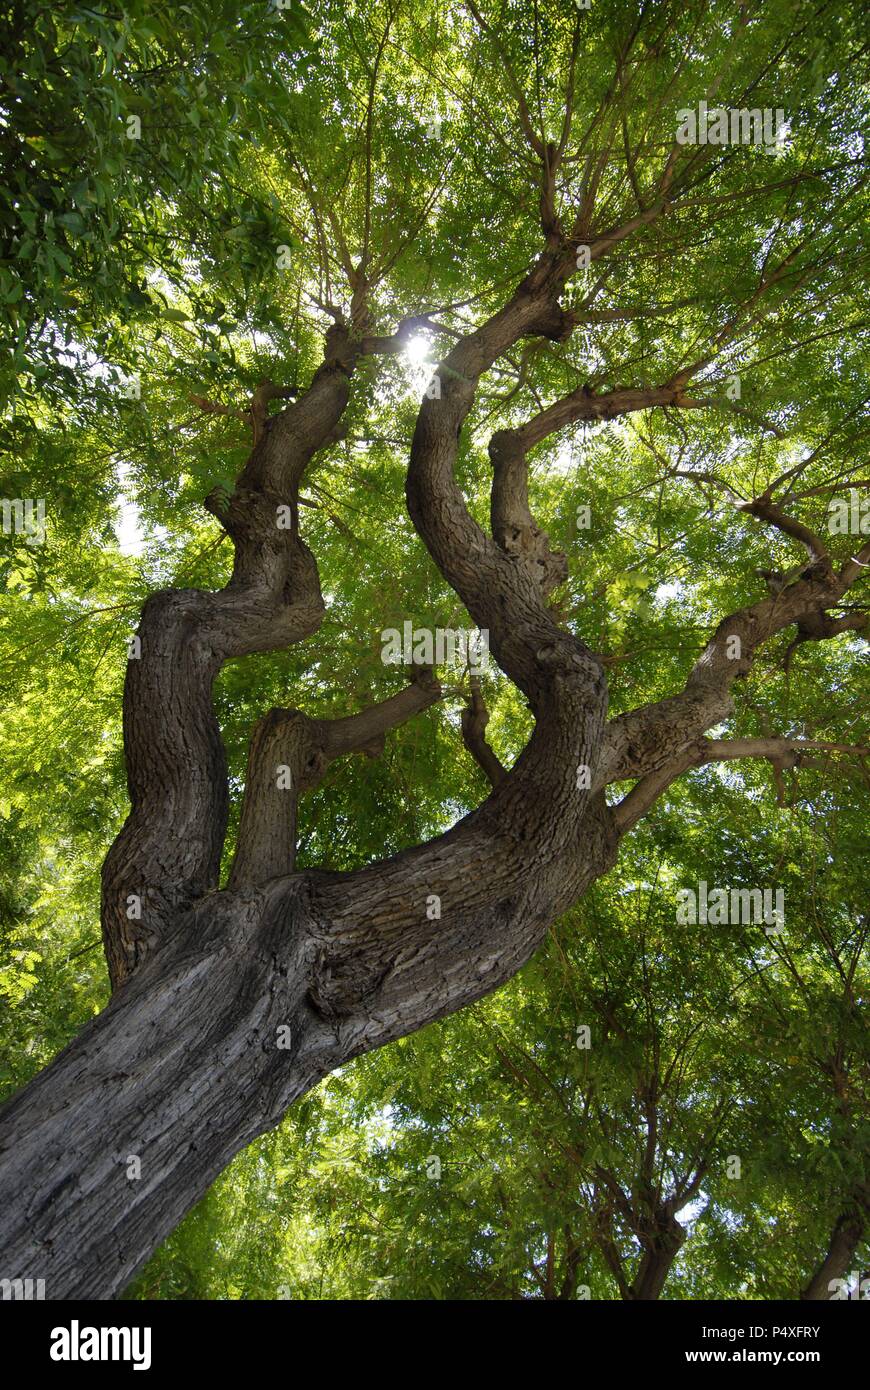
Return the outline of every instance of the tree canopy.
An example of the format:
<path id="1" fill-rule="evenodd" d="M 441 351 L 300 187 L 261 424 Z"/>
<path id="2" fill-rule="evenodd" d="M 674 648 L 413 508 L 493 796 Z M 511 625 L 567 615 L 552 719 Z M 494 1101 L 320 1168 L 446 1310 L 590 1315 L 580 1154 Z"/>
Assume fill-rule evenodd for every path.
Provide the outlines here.
<path id="1" fill-rule="evenodd" d="M 68 1286 L 134 1298 L 452 1299 L 826 1298 L 869 1259 L 866 831 L 868 799 L 866 567 L 870 564 L 866 279 L 868 50 L 858 7 L 838 0 L 745 4 L 476 0 L 434 7 L 403 0 L 43 6 L 7 4 L 0 82 L 0 301 L 3 325 L 0 601 L 0 1080 L 9 1118 L 57 1114 L 50 1077 L 76 1074 L 76 1105 L 157 1072 L 141 1039 L 159 993 L 169 1039 L 214 954 L 253 1021 L 212 1037 L 207 1003 L 190 1002 L 211 1068 L 198 1095 L 289 1020 L 298 1075 L 285 1091 L 274 1047 L 257 1110 L 215 1119 L 215 1160 L 164 1204 L 143 1134 L 142 1173 L 160 1216 L 131 1216 L 130 1251 L 110 1288 L 88 1273 Z M 782 894 L 784 921 L 683 920 L 679 903 L 701 886 Z M 680 143 L 680 112 L 781 112 L 778 138 Z M 486 629 L 491 653 L 482 666 L 425 653 L 384 660 L 387 633 L 465 633 Z M 128 1009 L 133 1031 L 116 1077 L 86 1057 Z M 119 1111 L 103 1135 L 132 1213 L 127 1156 L 141 1154 Z M 84 1192 L 109 1181 L 80 1135 L 71 1145 Z M 177 1080 L 171 1114 L 183 1146 L 202 1146 Z M 44 505 L 44 535 L 20 523 L 26 501 Z M 292 793 L 276 808 L 274 771 L 286 766 Z"/>

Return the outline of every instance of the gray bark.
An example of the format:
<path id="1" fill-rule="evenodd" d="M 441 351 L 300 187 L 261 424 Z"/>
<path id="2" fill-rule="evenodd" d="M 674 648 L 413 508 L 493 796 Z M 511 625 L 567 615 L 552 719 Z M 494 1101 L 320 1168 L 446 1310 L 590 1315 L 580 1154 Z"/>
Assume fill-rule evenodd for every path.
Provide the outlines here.
<path id="1" fill-rule="evenodd" d="M 530 743 L 484 803 L 443 836 L 354 873 L 293 872 L 296 797 L 335 755 L 373 749 L 390 726 L 438 697 L 424 678 L 373 711 L 329 725 L 292 711 L 274 711 L 261 722 L 252 744 L 242 830 L 230 885 L 222 889 L 217 879 L 227 817 L 227 770 L 211 697 L 214 678 L 226 659 L 285 646 L 315 633 L 324 612 L 315 560 L 297 532 L 297 491 L 309 459 L 339 436 L 356 360 L 363 351 L 387 351 L 394 340 L 367 338 L 361 320 L 329 329 L 324 361 L 300 399 L 266 419 L 267 400 L 288 394 L 266 384 L 257 394 L 255 447 L 232 495 L 208 499 L 236 547 L 233 577 L 221 592 L 173 591 L 149 599 L 141 619 L 142 661 L 131 661 L 123 702 L 131 810 L 103 868 L 103 930 L 114 995 L 107 1009 L 0 1114 L 0 1265 L 6 1278 L 44 1278 L 48 1298 L 116 1296 L 239 1149 L 280 1120 L 289 1105 L 337 1066 L 464 1006 L 508 981 L 540 944 L 550 923 L 615 863 L 620 834 L 652 800 L 649 789 L 622 819 L 603 800 L 607 781 L 686 766 L 687 751 L 722 714 L 736 663 L 725 668 L 714 639 L 684 695 L 606 725 L 607 691 L 600 660 L 572 634 L 558 627 L 545 602 L 557 566 L 531 520 L 513 441 L 496 441 L 495 538 L 471 519 L 453 475 L 458 439 L 482 373 L 523 335 L 562 339 L 575 324 L 557 300 L 575 265 L 574 249 L 546 251 L 503 309 L 455 345 L 439 369 L 441 397 L 423 400 L 412 444 L 406 494 L 411 518 L 439 568 L 489 638 L 493 656 L 528 699 L 537 724 Z M 845 578 L 800 579 L 781 626 L 843 591 Z M 757 607 L 740 616 L 748 644 L 757 645 L 783 615 Z M 277 753 L 298 775 L 288 799 L 277 810 L 269 779 Z M 660 207 L 593 241 L 593 259 L 658 213 Z M 533 432 L 536 440 L 564 421 L 566 410 L 556 409 Z M 275 523 L 283 505 L 294 514 L 289 530 Z M 528 531 L 531 545 L 511 545 L 515 528 Z M 577 782 L 581 764 L 593 773 L 591 790 Z M 130 896 L 141 898 L 142 917 L 129 916 Z M 126 1176 L 131 1157 L 141 1161 L 141 1178 Z M 440 918 L 426 911 L 433 895 L 440 899 Z"/>

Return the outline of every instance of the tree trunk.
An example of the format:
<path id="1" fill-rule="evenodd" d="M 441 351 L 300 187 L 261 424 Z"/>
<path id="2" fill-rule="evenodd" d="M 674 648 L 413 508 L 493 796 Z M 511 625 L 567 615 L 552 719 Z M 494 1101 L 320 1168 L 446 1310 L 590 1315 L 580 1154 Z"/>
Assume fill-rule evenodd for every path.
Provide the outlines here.
<path id="1" fill-rule="evenodd" d="M 326 334 L 324 360 L 299 400 L 267 419 L 266 403 L 289 392 L 264 382 L 255 394 L 256 443 L 231 495 L 213 493 L 207 503 L 234 543 L 233 577 L 221 592 L 173 591 L 149 599 L 140 622 L 141 658 L 130 661 L 124 699 L 124 728 L 131 810 L 103 868 L 103 930 L 114 995 L 108 1008 L 0 1114 L 0 1266 L 4 1277 L 45 1279 L 47 1298 L 117 1294 L 239 1149 L 280 1120 L 289 1104 L 337 1066 L 467 1005 L 506 982 L 541 944 L 549 924 L 615 863 L 619 838 L 693 759 L 702 732 L 728 712 L 728 689 L 769 635 L 839 599 L 865 565 L 865 550 L 836 575 L 827 562 L 783 592 L 724 620 L 680 694 L 607 723 L 607 690 L 601 659 L 555 621 L 545 597 L 565 569 L 530 516 L 521 468 L 526 449 L 569 420 L 600 417 L 603 405 L 583 387 L 537 417 L 525 433 L 501 431 L 494 445 L 493 538 L 474 521 L 453 475 L 459 439 L 482 373 L 525 336 L 562 341 L 578 322 L 558 301 L 576 266 L 576 245 L 549 245 L 502 309 L 454 345 L 437 370 L 441 393 L 422 401 L 405 485 L 409 515 L 445 579 L 489 638 L 494 658 L 527 699 L 536 729 L 520 756 L 484 803 L 445 835 L 354 873 L 293 872 L 297 794 L 330 757 L 369 749 L 391 724 L 438 698 L 430 684 L 332 726 L 285 710 L 264 716 L 252 745 L 236 863 L 227 889 L 217 886 L 228 800 L 225 760 L 210 692 L 219 669 L 229 659 L 283 648 L 316 632 L 324 612 L 316 563 L 298 533 L 298 486 L 313 455 L 339 438 L 357 358 L 392 341 L 366 337 L 365 273 L 355 273 L 350 324 L 339 320 Z M 592 260 L 662 213 L 666 198 L 590 242 Z M 606 414 L 679 400 L 676 376 L 664 392 L 613 392 Z M 640 777 L 638 787 L 613 813 L 604 801 L 607 782 Z M 656 1297 L 664 1274 L 652 1259 L 640 1283 Z M 736 631 L 743 639 L 743 660 L 728 660 L 723 638 Z M 288 791 L 276 786 L 274 760 L 278 756 L 296 778 Z"/>
<path id="2" fill-rule="evenodd" d="M 322 1028 L 312 1027 L 313 1011 L 305 1001 L 305 961 L 313 949 L 298 884 L 277 894 L 216 895 L 202 903 L 75 1041 L 4 1110 L 0 1176 L 3 1269 L 39 1271 L 49 1299 L 110 1297 L 118 1294 L 239 1149 L 279 1119 L 282 1109 L 329 1070 Z M 276 1047 L 280 1025 L 290 1026 L 290 1050 Z M 142 1176 L 129 1176 L 138 1157 Z"/>
<path id="3" fill-rule="evenodd" d="M 675 1233 L 664 1238 L 653 1247 L 644 1251 L 636 1276 L 631 1287 L 630 1298 L 634 1300 L 657 1300 L 661 1295 L 665 1282 L 685 1237 L 685 1232 L 681 1229 L 679 1234 Z"/>
<path id="4" fill-rule="evenodd" d="M 566 904 L 547 884 L 547 865 L 541 862 L 540 889 L 515 887 L 494 907 L 451 908 L 451 884 L 442 884 L 448 910 L 439 922 L 425 915 L 427 891 L 437 884 L 432 860 L 438 856 L 457 871 L 452 890 L 458 900 L 484 850 L 480 837 L 454 831 L 423 851 L 411 851 L 360 875 L 299 874 L 272 880 L 262 888 L 211 893 L 179 920 L 176 929 L 64 1052 L 3 1109 L 0 1151 L 0 1227 L 4 1276 L 45 1279 L 46 1298 L 110 1298 L 121 1292 L 153 1252 L 241 1148 L 279 1122 L 289 1105 L 340 1064 L 477 999 L 510 978 L 540 944 L 552 915 Z M 585 856 L 578 842 L 570 880 L 577 887 L 613 863 L 615 840 L 602 814 L 592 819 Z M 566 878 L 563 866 L 549 865 L 550 875 Z M 128 1176 L 138 1158 L 142 1176 Z"/>
<path id="5" fill-rule="evenodd" d="M 833 1297 L 832 1283 L 844 1279 L 852 1270 L 855 1253 L 862 1239 L 866 1223 L 866 1204 L 859 1196 L 855 1204 L 841 1214 L 834 1226 L 826 1254 L 807 1285 L 800 1295 L 801 1300 L 827 1300 Z"/>

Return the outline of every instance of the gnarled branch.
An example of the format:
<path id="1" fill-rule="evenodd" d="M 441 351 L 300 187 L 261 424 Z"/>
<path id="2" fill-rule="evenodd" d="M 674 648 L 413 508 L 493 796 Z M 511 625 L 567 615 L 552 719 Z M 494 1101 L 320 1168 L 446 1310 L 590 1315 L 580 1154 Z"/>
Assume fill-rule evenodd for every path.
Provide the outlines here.
<path id="1" fill-rule="evenodd" d="M 318 784 L 334 759 L 354 752 L 377 758 L 383 750 L 386 733 L 441 699 L 441 688 L 430 667 L 419 667 L 412 682 L 398 693 L 351 716 L 335 719 L 313 718 L 296 709 L 273 709 L 256 724 L 249 747 L 248 766 L 236 851 L 228 885 L 232 889 L 255 885 L 281 874 L 290 874 L 295 866 L 298 796 Z"/>
<path id="2" fill-rule="evenodd" d="M 491 747 L 486 741 L 485 732 L 490 716 L 483 696 L 479 678 L 472 676 L 470 680 L 470 696 L 468 705 L 463 709 L 461 717 L 461 727 L 464 744 L 487 777 L 491 785 L 495 788 L 507 774 L 505 769 Z"/>

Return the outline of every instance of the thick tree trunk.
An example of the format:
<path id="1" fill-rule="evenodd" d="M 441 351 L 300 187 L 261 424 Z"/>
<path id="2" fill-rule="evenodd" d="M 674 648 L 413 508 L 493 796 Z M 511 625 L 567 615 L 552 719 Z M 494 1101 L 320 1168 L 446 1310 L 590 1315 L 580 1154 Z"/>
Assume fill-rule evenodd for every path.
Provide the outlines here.
<path id="1" fill-rule="evenodd" d="M 407 486 L 411 515 L 436 561 L 490 638 L 495 658 L 528 696 L 537 727 L 525 751 L 482 806 L 438 839 L 354 874 L 292 873 L 295 795 L 325 759 L 368 747 L 385 729 L 438 696 L 425 680 L 362 716 L 328 725 L 273 712 L 253 740 L 239 852 L 229 888 L 218 892 L 217 874 L 226 821 L 226 772 L 210 695 L 215 675 L 227 658 L 283 646 L 316 630 L 323 610 L 316 564 L 293 527 L 276 525 L 276 512 L 294 509 L 298 482 L 312 454 L 336 437 L 361 339 L 342 325 L 328 332 L 325 361 L 298 402 L 262 425 L 252 455 L 231 496 L 210 501 L 236 546 L 233 577 L 223 592 L 158 594 L 142 612 L 142 661 L 131 661 L 123 713 L 132 811 L 103 871 L 104 934 L 115 996 L 106 1011 L 3 1112 L 0 1133 L 0 1247 L 8 1277 L 44 1278 L 49 1298 L 117 1294 L 238 1149 L 279 1120 L 291 1102 L 339 1064 L 471 1003 L 510 978 L 538 947 L 550 922 L 615 861 L 618 836 L 603 795 L 576 781 L 577 764 L 596 765 L 606 714 L 606 687 L 598 660 L 547 613 L 540 576 L 505 552 L 472 521 L 452 475 L 458 440 L 480 373 L 523 333 L 561 334 L 565 318 L 554 299 L 573 259 L 548 257 L 483 329 L 456 344 L 445 363 L 442 398 L 424 401 L 414 438 Z M 288 737 L 286 760 L 296 779 L 276 820 L 271 765 Z"/>
<path id="2" fill-rule="evenodd" d="M 636 1275 L 631 1286 L 629 1297 L 634 1300 L 646 1301 L 659 1299 L 675 1259 L 686 1237 L 686 1231 L 675 1221 L 672 1228 L 665 1232 L 650 1246 L 644 1250 Z"/>
<path id="3" fill-rule="evenodd" d="M 479 832 L 464 825 L 423 851 L 409 852 L 359 875 L 296 875 L 274 879 L 262 888 L 210 893 L 178 921 L 176 929 L 64 1052 L 3 1109 L 0 1153 L 0 1247 L 4 1277 L 44 1279 L 47 1299 L 115 1297 L 243 1145 L 279 1122 L 288 1106 L 338 1065 L 479 998 L 510 978 L 540 944 L 552 915 L 566 904 L 554 880 L 570 878 L 572 894 L 613 862 L 616 843 L 605 814 L 591 817 L 587 843 L 575 842 L 572 873 L 540 856 L 540 887 L 514 885 L 494 907 L 454 906 L 438 922 L 426 919 L 425 906 L 436 857 L 456 869 L 455 896 L 459 904 L 487 850 Z"/>
<path id="4" fill-rule="evenodd" d="M 838 574 L 823 564 L 780 596 L 745 609 L 721 625 L 679 696 L 622 716 L 606 731 L 607 693 L 601 660 L 553 620 L 545 595 L 565 570 L 530 517 L 521 463 L 529 446 L 569 419 L 598 418 L 602 400 L 577 391 L 522 431 L 502 432 L 494 441 L 493 538 L 474 522 L 453 476 L 459 437 L 481 375 L 523 336 L 566 337 L 578 321 L 557 302 L 576 265 L 576 246 L 551 242 L 504 308 L 454 346 L 439 368 L 440 394 L 423 401 L 415 429 L 406 486 L 409 514 L 436 563 L 489 640 L 496 661 L 527 698 L 536 726 L 528 746 L 495 787 L 488 800 L 444 836 L 352 874 L 292 873 L 297 794 L 330 758 L 370 748 L 391 724 L 438 698 L 425 682 L 359 716 L 329 725 L 286 710 L 264 716 L 252 746 L 238 854 L 228 889 L 218 890 L 218 873 L 227 816 L 226 768 L 210 690 L 224 660 L 282 648 L 316 632 L 324 612 L 315 560 L 298 535 L 297 487 L 313 454 L 338 439 L 357 357 L 393 342 L 365 337 L 365 276 L 356 273 L 350 325 L 338 323 L 327 332 L 324 361 L 298 401 L 267 420 L 266 402 L 288 393 L 265 382 L 255 395 L 256 444 L 231 496 L 213 494 L 208 504 L 234 542 L 234 575 L 221 592 L 171 591 L 148 600 L 140 622 L 141 658 L 131 660 L 123 702 L 131 812 L 103 869 L 103 927 L 114 996 L 109 1007 L 0 1114 L 0 1269 L 4 1277 L 44 1279 L 48 1298 L 117 1294 L 238 1150 L 281 1118 L 290 1103 L 338 1065 L 471 1003 L 509 979 L 540 945 L 549 924 L 615 862 L 619 837 L 695 756 L 696 741 L 728 710 L 728 688 L 769 634 L 837 600 L 865 565 L 864 552 Z M 665 199 L 590 243 L 592 259 L 662 212 Z M 608 405 L 608 413 L 679 399 L 673 384 Z M 644 780 L 614 813 L 603 800 L 607 782 L 636 775 Z M 737 631 L 745 658 L 728 660 L 723 639 Z M 276 757 L 294 774 L 286 792 L 274 784 Z M 643 1277 L 655 1289 L 660 1267 Z"/>
<path id="5" fill-rule="evenodd" d="M 306 960 L 313 951 L 300 882 L 277 893 L 212 896 L 179 922 L 178 930 L 50 1067 L 4 1108 L 0 1171 L 2 1214 L 2 1267 L 44 1279 L 47 1299 L 110 1297 L 120 1292 L 154 1249 L 243 1145 L 276 1121 L 286 1105 L 329 1070 L 328 1049 L 306 998 Z M 278 1027 L 289 1024 L 291 1049 L 277 1048 Z M 138 1158 L 142 1176 L 132 1176 Z"/>
<path id="6" fill-rule="evenodd" d="M 841 1214 L 834 1226 L 827 1251 L 806 1287 L 800 1294 L 801 1300 L 828 1300 L 834 1296 L 833 1282 L 844 1279 L 853 1271 L 855 1253 L 862 1239 L 866 1226 L 867 1201 L 866 1194 L 859 1194 L 854 1204 Z"/>

